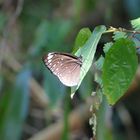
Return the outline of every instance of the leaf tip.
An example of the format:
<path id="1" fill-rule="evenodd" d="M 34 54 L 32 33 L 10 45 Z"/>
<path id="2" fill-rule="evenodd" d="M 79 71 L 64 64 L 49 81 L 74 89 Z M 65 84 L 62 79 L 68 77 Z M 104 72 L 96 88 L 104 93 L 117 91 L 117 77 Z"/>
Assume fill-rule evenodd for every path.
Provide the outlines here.
<path id="1" fill-rule="evenodd" d="M 72 92 L 70 96 L 71 98 L 72 99 L 73 99 L 75 92 L 74 92 L 73 93 Z"/>

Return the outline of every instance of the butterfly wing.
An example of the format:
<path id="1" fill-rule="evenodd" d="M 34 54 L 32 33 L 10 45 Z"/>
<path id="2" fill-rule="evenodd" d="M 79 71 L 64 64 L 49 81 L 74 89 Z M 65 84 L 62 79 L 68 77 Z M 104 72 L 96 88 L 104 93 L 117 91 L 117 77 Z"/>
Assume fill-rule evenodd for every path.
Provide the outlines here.
<path id="1" fill-rule="evenodd" d="M 45 64 L 52 73 L 57 76 L 62 83 L 67 86 L 74 86 L 78 84 L 80 76 L 81 64 L 82 63 L 80 59 L 77 58 L 79 57 L 71 56 L 70 54 L 62 53 L 50 53 L 46 55 L 43 58 L 43 60 Z"/>
<path id="2" fill-rule="evenodd" d="M 60 81 L 64 84 L 68 86 L 74 86 L 78 84 L 80 76 L 80 72 L 81 68 L 80 65 L 79 65 L 76 63 L 72 61 L 71 62 L 67 62 L 66 64 L 66 62 L 62 65 L 63 69 L 59 71 L 58 78 L 59 76 Z"/>

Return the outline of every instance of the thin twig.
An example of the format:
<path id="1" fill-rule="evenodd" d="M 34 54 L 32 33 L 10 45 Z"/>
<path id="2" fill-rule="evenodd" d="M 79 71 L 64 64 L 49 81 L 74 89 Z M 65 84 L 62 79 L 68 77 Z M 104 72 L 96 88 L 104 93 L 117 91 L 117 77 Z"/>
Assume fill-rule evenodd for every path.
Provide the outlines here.
<path id="1" fill-rule="evenodd" d="M 133 30 L 129 30 L 124 28 L 118 27 L 120 28 L 116 28 L 111 26 L 109 28 L 105 33 L 109 33 L 118 31 L 123 32 L 131 33 L 136 34 L 140 34 L 140 31 Z"/>

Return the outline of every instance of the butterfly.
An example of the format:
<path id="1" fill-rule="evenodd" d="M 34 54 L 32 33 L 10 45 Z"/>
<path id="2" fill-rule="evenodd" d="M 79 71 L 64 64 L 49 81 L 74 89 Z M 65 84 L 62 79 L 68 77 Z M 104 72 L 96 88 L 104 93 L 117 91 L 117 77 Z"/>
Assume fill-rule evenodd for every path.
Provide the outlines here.
<path id="1" fill-rule="evenodd" d="M 80 78 L 80 74 L 82 63 L 82 58 L 81 56 L 79 57 L 72 55 L 68 53 L 56 52 L 52 52 L 50 53 L 49 53 L 45 55 L 44 55 L 42 59 L 46 67 L 55 75 L 56 75 L 63 84 L 70 87 L 75 86 L 79 83 Z"/>

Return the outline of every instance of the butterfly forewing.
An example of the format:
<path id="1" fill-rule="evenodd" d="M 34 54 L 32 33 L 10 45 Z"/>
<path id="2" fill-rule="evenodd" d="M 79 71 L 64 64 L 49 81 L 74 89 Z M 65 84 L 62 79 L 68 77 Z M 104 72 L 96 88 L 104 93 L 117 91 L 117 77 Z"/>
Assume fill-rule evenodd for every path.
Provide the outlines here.
<path id="1" fill-rule="evenodd" d="M 80 76 L 80 72 L 82 63 L 82 61 L 80 57 L 73 56 L 69 54 L 65 53 L 58 53 L 54 52 L 56 53 L 49 53 L 43 57 L 43 60 L 45 64 L 52 73 L 58 77 L 61 82 L 67 86 L 74 86 L 78 84 Z"/>

